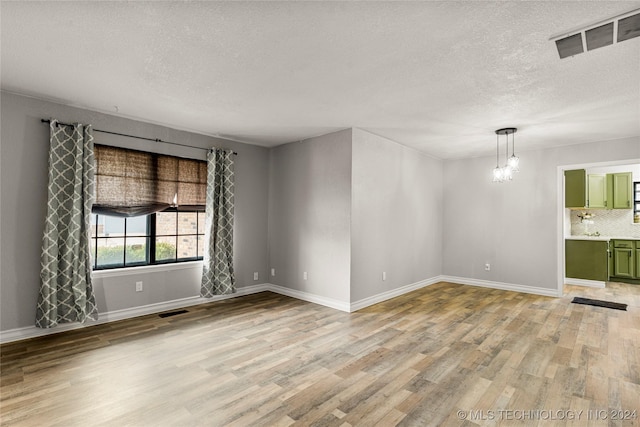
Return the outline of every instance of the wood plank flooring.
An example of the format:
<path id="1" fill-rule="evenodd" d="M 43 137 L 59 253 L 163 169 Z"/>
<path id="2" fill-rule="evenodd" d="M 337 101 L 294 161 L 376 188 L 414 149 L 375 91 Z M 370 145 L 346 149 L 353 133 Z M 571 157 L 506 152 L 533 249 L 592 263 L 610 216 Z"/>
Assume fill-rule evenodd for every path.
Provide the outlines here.
<path id="1" fill-rule="evenodd" d="M 351 314 L 268 292 L 192 307 L 187 313 L 165 318 L 153 315 L 1 345 L 0 415 L 2 426 L 364 426 L 585 425 L 639 426 L 640 413 L 640 286 L 612 282 L 605 290 L 567 286 L 564 298 L 552 298 L 442 282 Z M 569 303 L 574 295 L 629 304 L 628 312 Z"/>

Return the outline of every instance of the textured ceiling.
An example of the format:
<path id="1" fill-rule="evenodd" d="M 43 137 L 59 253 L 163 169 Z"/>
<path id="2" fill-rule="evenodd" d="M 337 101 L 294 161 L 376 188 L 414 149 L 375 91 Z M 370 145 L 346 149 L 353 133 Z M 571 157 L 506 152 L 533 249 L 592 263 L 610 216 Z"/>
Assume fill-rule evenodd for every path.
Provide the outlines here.
<path id="1" fill-rule="evenodd" d="M 495 153 L 495 128 L 517 126 L 516 151 L 640 135 L 640 37 L 561 60 L 550 36 L 640 7 L 640 1 L 360 2 L 85 2 L 1 2 L 1 83 L 4 90 L 177 128 L 267 146 L 295 141 L 349 127 L 361 128 L 440 158 L 460 158 Z"/>

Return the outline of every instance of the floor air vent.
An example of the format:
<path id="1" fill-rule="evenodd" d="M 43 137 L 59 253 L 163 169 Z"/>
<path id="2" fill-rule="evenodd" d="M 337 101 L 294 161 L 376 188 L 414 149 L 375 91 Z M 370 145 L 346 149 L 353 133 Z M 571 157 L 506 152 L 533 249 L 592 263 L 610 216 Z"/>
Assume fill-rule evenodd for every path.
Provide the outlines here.
<path id="1" fill-rule="evenodd" d="M 555 41 L 558 52 L 561 59 L 579 54 L 585 51 L 589 51 L 614 44 L 640 36 L 640 9 L 636 9 L 632 11 L 576 29 L 564 32 L 559 35 L 552 36 L 550 40 Z"/>
<path id="2" fill-rule="evenodd" d="M 177 310 L 177 311 L 161 313 L 160 312 L 159 317 L 164 318 L 173 316 L 189 312 L 186 310 Z"/>
<path id="3" fill-rule="evenodd" d="M 591 299 L 578 297 L 574 297 L 571 303 L 578 304 L 595 306 L 614 309 L 619 310 L 626 311 L 627 307 L 627 304 L 618 303 Z"/>

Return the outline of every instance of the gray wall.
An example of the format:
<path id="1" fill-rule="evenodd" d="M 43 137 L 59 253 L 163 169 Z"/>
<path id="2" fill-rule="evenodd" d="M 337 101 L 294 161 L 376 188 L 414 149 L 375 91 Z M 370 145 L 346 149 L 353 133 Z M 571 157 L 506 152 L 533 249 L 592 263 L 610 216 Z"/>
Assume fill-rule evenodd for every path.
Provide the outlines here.
<path id="1" fill-rule="evenodd" d="M 295 143 L 278 146 L 271 150 L 270 167 L 269 224 L 269 255 L 271 267 L 275 268 L 276 275 L 270 278 L 270 283 L 347 303 L 350 295 L 350 220 L 351 198 L 351 130 L 349 129 Z M 303 280 L 303 274 L 306 270 L 309 279 Z"/>
<path id="2" fill-rule="evenodd" d="M 495 184 L 491 182 L 495 159 L 488 157 L 445 161 L 444 166 L 444 219 L 443 274 L 453 276 L 543 288 L 557 289 L 558 257 L 557 240 L 562 231 L 558 226 L 558 166 L 635 159 L 640 158 L 640 137 L 586 144 L 534 151 L 519 151 L 521 170 L 510 183 Z M 484 263 L 491 263 L 491 271 L 484 271 Z"/>
<path id="3" fill-rule="evenodd" d="M 365 131 L 353 129 L 352 193 L 351 246 L 351 303 L 365 298 L 440 275 L 442 267 L 442 218 L 443 204 L 442 181 L 442 161 Z M 386 282 L 382 278 L 382 271 L 386 272 Z"/>
<path id="4" fill-rule="evenodd" d="M 640 158 L 640 138 L 633 138 L 544 150 L 519 152 L 523 169 L 510 184 L 492 184 L 493 157 L 440 161 L 364 131 L 350 129 L 271 149 L 205 136 L 1 92 L 0 201 L 0 331 L 33 326 L 39 281 L 40 251 L 46 199 L 48 128 L 39 119 L 53 117 L 68 122 L 92 123 L 96 128 L 162 139 L 205 148 L 213 146 L 232 148 L 240 154 L 236 159 L 236 220 L 235 259 L 238 287 L 267 282 L 346 303 L 357 301 L 441 274 L 555 290 L 558 264 L 557 239 L 562 230 L 558 228 L 558 166 Z M 199 295 L 199 267 L 197 263 L 170 270 L 155 267 L 95 274 L 96 294 L 100 312 L 108 312 Z M 95 133 L 96 142 L 189 157 L 204 158 L 204 151 Z M 135 293 L 135 281 L 145 282 L 145 292 Z M 491 272 L 483 271 L 486 262 L 492 264 Z M 274 277 L 268 276 L 270 267 L 277 269 Z M 387 271 L 387 280 L 382 282 L 381 271 Z M 259 272 L 259 281 L 253 281 L 253 272 Z"/>
<path id="5" fill-rule="evenodd" d="M 33 326 L 39 284 L 40 250 L 45 213 L 49 130 L 47 125 L 40 122 L 40 118 L 56 118 L 65 122 L 80 122 L 93 124 L 95 128 L 160 139 L 205 148 L 213 146 L 235 149 L 239 154 L 236 158 L 236 232 L 234 256 L 238 288 L 268 281 L 267 215 L 269 150 L 264 148 L 187 132 L 2 92 L 1 97 L 0 198 L 2 202 L 2 214 L 0 218 L 0 265 L 0 330 Z M 100 312 L 111 311 L 199 295 L 199 276 L 197 265 L 193 268 L 180 269 L 170 272 L 144 269 L 132 274 L 114 273 L 96 279 L 96 294 Z M 95 132 L 95 142 L 194 158 L 205 158 L 205 151 L 108 135 Z M 144 281 L 145 292 L 135 293 L 135 283 L 138 279 Z M 259 272 L 260 281 L 253 281 L 253 272 Z"/>

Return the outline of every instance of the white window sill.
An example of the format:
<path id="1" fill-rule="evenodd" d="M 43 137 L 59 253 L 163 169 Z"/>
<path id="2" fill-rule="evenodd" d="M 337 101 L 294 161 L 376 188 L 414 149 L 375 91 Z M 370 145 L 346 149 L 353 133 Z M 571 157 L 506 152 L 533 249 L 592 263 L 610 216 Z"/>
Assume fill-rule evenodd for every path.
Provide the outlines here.
<path id="1" fill-rule="evenodd" d="M 104 270 L 96 270 L 92 271 L 92 278 L 100 278 L 124 276 L 132 276 L 137 274 L 158 273 L 156 272 L 171 271 L 186 269 L 201 268 L 203 263 L 202 259 L 197 261 L 190 261 L 174 263 L 154 265 L 108 269 Z"/>

